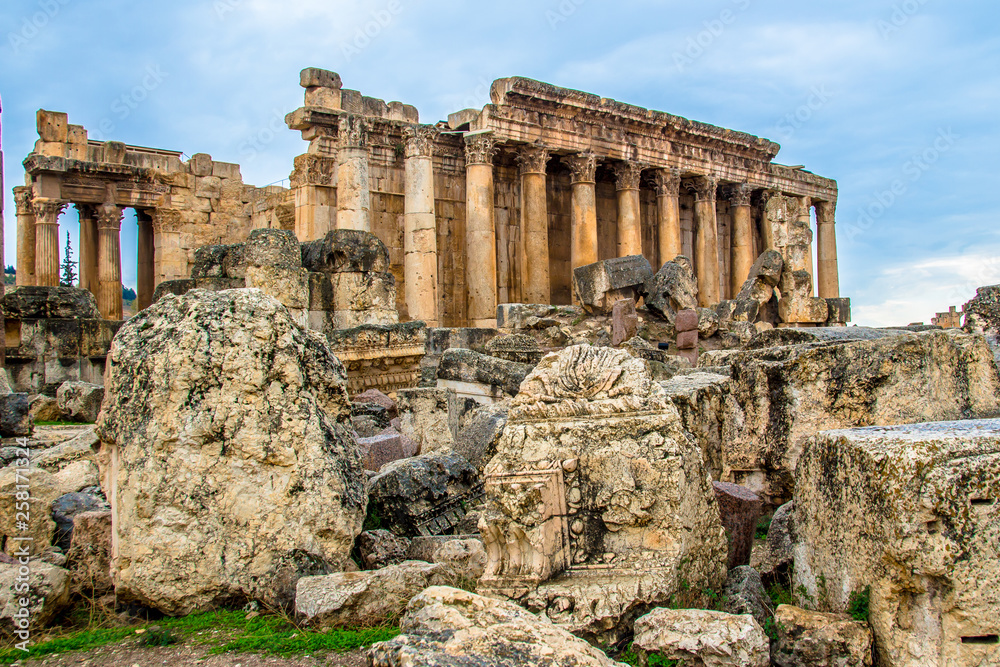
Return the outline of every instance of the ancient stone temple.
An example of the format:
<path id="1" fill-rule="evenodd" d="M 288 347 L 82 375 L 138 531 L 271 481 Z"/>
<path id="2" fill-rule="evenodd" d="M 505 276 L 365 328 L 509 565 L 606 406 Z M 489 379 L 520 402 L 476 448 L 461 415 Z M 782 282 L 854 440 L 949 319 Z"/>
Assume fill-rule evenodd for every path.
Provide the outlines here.
<path id="1" fill-rule="evenodd" d="M 119 233 L 123 207 L 135 208 L 139 226 L 139 307 L 148 306 L 154 287 L 164 280 L 190 278 L 198 246 L 241 243 L 255 227 L 293 229 L 300 242 L 316 241 L 335 228 L 373 232 L 388 248 L 401 321 L 424 320 L 429 327 L 495 326 L 498 303 L 571 304 L 573 269 L 607 258 L 642 254 L 654 268 L 682 254 L 693 258 L 701 307 L 735 297 L 757 257 L 768 248 L 781 252 L 797 283 L 783 288 L 810 296 L 785 301 L 782 322 L 821 325 L 827 318 L 819 300 L 839 297 L 834 217 L 837 182 L 773 161 L 780 147 L 769 140 L 523 78 L 495 80 L 489 103 L 480 110 L 464 109 L 435 124 L 421 124 L 414 106 L 371 98 L 343 87 L 338 74 L 310 67 L 300 74 L 306 103 L 285 118 L 309 143 L 307 152 L 295 158 L 289 188 L 245 186 L 238 167 L 198 153 L 184 163 L 179 152 L 88 140 L 85 128 L 69 124 L 65 113 L 38 112 L 39 141 L 25 161 L 26 185 L 18 189 L 18 284 L 55 286 L 58 276 L 58 215 L 65 206 L 75 204 L 81 213 L 80 285 L 94 292 L 104 317 L 121 318 Z"/>

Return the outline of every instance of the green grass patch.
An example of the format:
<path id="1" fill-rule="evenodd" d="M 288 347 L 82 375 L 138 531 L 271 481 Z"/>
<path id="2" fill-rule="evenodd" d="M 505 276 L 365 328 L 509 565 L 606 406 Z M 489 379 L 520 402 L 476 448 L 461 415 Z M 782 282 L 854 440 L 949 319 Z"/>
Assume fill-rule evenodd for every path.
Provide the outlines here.
<path id="1" fill-rule="evenodd" d="M 37 421 L 33 423 L 37 426 L 85 426 L 92 425 L 92 423 L 79 422 L 69 421 Z"/>
<path id="2" fill-rule="evenodd" d="M 647 664 L 651 667 L 676 667 L 680 664 L 678 660 L 666 658 L 659 654 L 656 653 L 647 655 Z M 617 660 L 633 667 L 639 667 L 641 664 L 640 659 L 638 654 L 632 646 L 631 646 L 615 658 Z"/>
<path id="3" fill-rule="evenodd" d="M 772 602 L 774 608 L 780 605 L 794 605 L 794 600 L 791 589 L 788 585 L 783 585 L 779 583 L 774 583 L 767 587 L 767 592 Z"/>
<path id="4" fill-rule="evenodd" d="M 51 630 L 59 635 L 43 637 L 26 652 L 16 649 L 13 641 L 8 641 L 0 650 L 0 664 L 8 664 L 24 659 L 91 649 L 132 639 L 141 646 L 165 646 L 179 641 L 207 646 L 210 654 L 230 652 L 252 652 L 291 655 L 325 651 L 343 652 L 365 647 L 373 643 L 390 639 L 399 634 L 399 628 L 389 626 L 364 629 L 341 628 L 323 632 L 299 629 L 289 617 L 268 613 L 248 615 L 245 611 L 219 610 L 176 618 L 166 618 L 156 621 L 121 627 L 102 628 L 73 626 Z M 83 614 L 71 615 L 70 619 L 83 620 Z"/>
<path id="5" fill-rule="evenodd" d="M 771 516 L 761 517 L 755 529 L 755 539 L 766 539 L 770 526 L 772 518 Z"/>
<path id="6" fill-rule="evenodd" d="M 868 622 L 870 613 L 869 610 L 871 594 L 871 587 L 867 586 L 861 591 L 852 591 L 849 598 L 848 613 L 854 620 Z"/>

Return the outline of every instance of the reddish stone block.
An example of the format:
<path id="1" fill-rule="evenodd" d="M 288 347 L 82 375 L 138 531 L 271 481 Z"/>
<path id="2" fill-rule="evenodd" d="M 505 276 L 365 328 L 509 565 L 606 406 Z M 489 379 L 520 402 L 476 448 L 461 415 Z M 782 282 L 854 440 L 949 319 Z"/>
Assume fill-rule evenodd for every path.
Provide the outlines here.
<path id="1" fill-rule="evenodd" d="M 623 299 L 615 302 L 612 311 L 612 346 L 617 346 L 635 336 L 638 329 L 638 318 L 636 310 L 636 303 L 634 299 Z"/>
<path id="2" fill-rule="evenodd" d="M 720 517 L 729 541 L 728 569 L 749 564 L 755 531 L 763 506 L 763 500 L 747 488 L 736 484 L 721 482 L 713 482 L 713 486 L 719 506 Z"/>
<path id="3" fill-rule="evenodd" d="M 698 343 L 698 330 L 688 331 L 680 332 L 677 337 L 677 347 L 681 350 L 686 350 L 697 349 Z"/>
<path id="4" fill-rule="evenodd" d="M 381 406 L 386 409 L 387 418 L 392 419 L 397 417 L 397 407 L 395 401 L 377 389 L 369 389 L 364 392 L 354 397 L 352 402 L 356 404 L 365 403 L 370 403 Z"/>
<path id="5" fill-rule="evenodd" d="M 698 331 L 699 317 L 697 310 L 692 309 L 679 310 L 675 317 L 675 329 L 678 333 L 688 331 Z"/>
<path id="6" fill-rule="evenodd" d="M 385 464 L 399 459 L 406 458 L 401 435 L 397 434 L 384 433 L 368 438 L 358 438 L 357 442 L 361 450 L 366 470 L 378 471 Z"/>

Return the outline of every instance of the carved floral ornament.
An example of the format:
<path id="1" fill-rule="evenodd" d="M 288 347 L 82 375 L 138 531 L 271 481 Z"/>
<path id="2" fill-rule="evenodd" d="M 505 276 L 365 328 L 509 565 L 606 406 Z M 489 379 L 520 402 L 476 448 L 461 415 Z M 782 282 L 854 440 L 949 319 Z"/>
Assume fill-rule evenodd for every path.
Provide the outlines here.
<path id="1" fill-rule="evenodd" d="M 181 219 L 181 211 L 173 209 L 155 209 L 152 213 L 152 223 L 155 234 L 170 233 L 179 232 L 182 226 Z"/>
<path id="2" fill-rule="evenodd" d="M 694 191 L 696 201 L 700 202 L 707 201 L 715 201 L 718 184 L 717 178 L 713 176 L 698 176 L 690 181 L 689 189 Z"/>
<path id="3" fill-rule="evenodd" d="M 520 149 L 515 157 L 519 165 L 521 174 L 536 173 L 544 174 L 550 155 L 549 150 L 543 147 L 537 146 L 528 146 Z"/>
<path id="4" fill-rule="evenodd" d="M 729 201 L 731 206 L 735 207 L 742 206 L 750 206 L 751 202 L 751 197 L 753 190 L 751 186 L 746 183 L 732 185 L 726 188 L 725 196 Z"/>
<path id="5" fill-rule="evenodd" d="M 667 169 L 656 169 L 653 174 L 654 184 L 657 196 L 678 196 L 681 180 L 679 168 L 669 168 Z"/>
<path id="6" fill-rule="evenodd" d="M 111 204 L 104 204 L 97 208 L 98 228 L 112 228 L 116 230 L 120 230 L 123 214 L 123 209 L 117 205 Z"/>
<path id="7" fill-rule="evenodd" d="M 338 143 L 341 148 L 366 148 L 368 145 L 369 133 L 371 130 L 371 125 L 369 121 L 362 116 L 350 115 L 345 115 L 340 118 L 338 133 Z"/>
<path id="8" fill-rule="evenodd" d="M 572 175 L 571 179 L 572 183 L 594 183 L 596 176 L 597 155 L 591 153 L 583 153 L 563 158 L 563 162 L 569 167 Z"/>
<path id="9" fill-rule="evenodd" d="M 493 158 L 497 151 L 496 140 L 492 133 L 479 133 L 481 134 L 465 135 L 465 155 L 467 164 L 487 164 L 492 165 Z"/>
<path id="10" fill-rule="evenodd" d="M 68 203 L 59 199 L 39 198 L 35 198 L 32 202 L 37 222 L 42 224 L 49 223 L 53 224 L 57 223 L 58 217 Z"/>
<path id="11" fill-rule="evenodd" d="M 645 165 L 632 161 L 626 161 L 615 165 L 614 170 L 616 181 L 616 188 L 619 190 L 639 190 L 641 175 Z"/>
<path id="12" fill-rule="evenodd" d="M 405 157 L 409 158 L 416 157 L 432 157 L 434 145 L 440 134 L 439 130 L 433 126 L 422 126 L 417 125 L 405 127 L 404 134 L 406 143 L 405 148 Z"/>
<path id="13" fill-rule="evenodd" d="M 25 186 L 13 187 L 13 192 L 15 200 L 16 210 L 16 215 L 20 216 L 25 215 L 33 215 L 33 211 L 31 197 L 31 189 Z"/>

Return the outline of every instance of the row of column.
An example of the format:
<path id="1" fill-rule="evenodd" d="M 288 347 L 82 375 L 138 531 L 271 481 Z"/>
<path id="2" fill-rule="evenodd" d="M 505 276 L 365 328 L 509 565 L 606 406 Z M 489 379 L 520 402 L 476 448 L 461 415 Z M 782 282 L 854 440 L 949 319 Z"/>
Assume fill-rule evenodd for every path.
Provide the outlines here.
<path id="1" fill-rule="evenodd" d="M 496 263 L 492 157 L 496 151 L 495 141 L 490 133 L 466 134 L 467 222 L 466 260 L 470 318 L 472 326 L 495 326 L 496 294 Z M 550 153 L 541 146 L 523 147 L 517 157 L 521 177 L 522 294 L 526 303 L 550 303 L 548 228 L 545 167 Z M 717 207 L 718 179 L 706 175 L 687 180 L 695 199 L 695 231 L 694 256 L 701 307 L 721 301 Z M 597 155 L 585 153 L 561 158 L 571 171 L 571 267 L 575 268 L 598 261 L 598 242 L 596 192 Z M 629 161 L 614 164 L 617 193 L 617 256 L 642 255 L 642 237 L 639 188 L 644 165 Z M 724 187 L 724 196 L 729 200 L 732 217 L 730 293 L 737 294 L 755 261 L 751 199 L 752 190 L 748 184 L 735 184 Z M 664 261 L 683 254 L 679 202 L 681 175 L 678 169 L 655 169 L 653 174 L 656 191 L 659 257 Z M 833 202 L 817 202 L 818 283 L 820 297 L 839 297 Z"/>
<path id="2" fill-rule="evenodd" d="M 104 318 L 119 320 L 123 318 L 120 235 L 123 207 L 108 203 L 99 206 L 76 204 L 80 219 L 79 249 L 79 287 L 90 291 L 95 295 L 99 311 Z M 59 230 L 58 218 L 69 202 L 48 198 L 32 197 L 29 187 L 14 188 L 18 225 L 18 285 L 56 286 L 60 285 Z M 154 286 L 154 238 L 152 218 L 146 211 L 137 211 L 138 227 L 138 245 L 137 308 L 141 310 L 151 303 Z"/>

